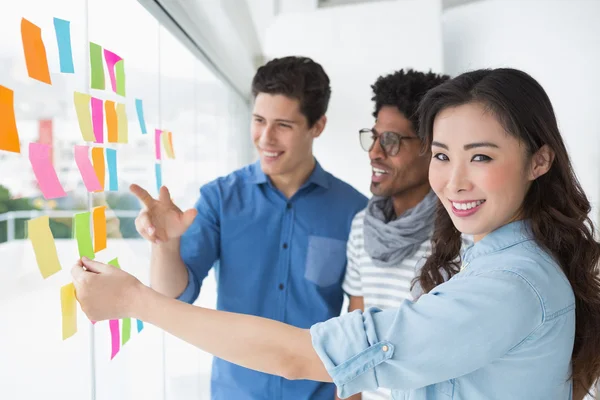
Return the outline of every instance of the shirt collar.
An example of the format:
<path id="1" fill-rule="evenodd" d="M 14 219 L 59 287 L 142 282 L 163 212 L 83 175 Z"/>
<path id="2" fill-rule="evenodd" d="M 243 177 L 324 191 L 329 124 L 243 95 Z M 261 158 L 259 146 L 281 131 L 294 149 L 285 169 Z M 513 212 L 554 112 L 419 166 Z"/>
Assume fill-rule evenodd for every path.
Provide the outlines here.
<path id="1" fill-rule="evenodd" d="M 321 167 L 319 162 L 316 160 L 315 167 L 311 174 L 305 183 L 300 187 L 303 188 L 311 184 L 315 184 L 324 188 L 328 189 L 330 186 L 329 178 L 327 172 Z M 252 164 L 250 170 L 250 182 L 257 184 L 261 184 L 270 182 L 267 175 L 263 171 L 260 164 L 260 160 Z"/>
<path id="2" fill-rule="evenodd" d="M 512 222 L 501 227 L 490 233 L 478 242 L 467 247 L 464 253 L 463 260 L 463 264 L 468 264 L 474 259 L 478 257 L 502 250 L 522 242 L 535 239 L 530 229 L 530 224 L 526 221 L 521 221 Z"/>

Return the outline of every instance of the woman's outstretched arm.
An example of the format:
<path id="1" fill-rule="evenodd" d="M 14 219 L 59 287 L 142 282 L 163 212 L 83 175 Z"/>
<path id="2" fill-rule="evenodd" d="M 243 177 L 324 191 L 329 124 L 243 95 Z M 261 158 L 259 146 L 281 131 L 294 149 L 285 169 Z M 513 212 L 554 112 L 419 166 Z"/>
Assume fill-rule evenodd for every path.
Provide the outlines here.
<path id="1" fill-rule="evenodd" d="M 259 317 L 212 310 L 190 305 L 164 296 L 144 285 L 128 273 L 108 265 L 85 259 L 73 267 L 72 272 L 77 297 L 83 310 L 90 319 L 95 321 L 130 317 L 145 321 L 217 357 L 244 367 L 290 379 L 304 379 L 327 382 L 332 380 L 313 347 L 309 330 L 301 329 L 279 322 Z"/>

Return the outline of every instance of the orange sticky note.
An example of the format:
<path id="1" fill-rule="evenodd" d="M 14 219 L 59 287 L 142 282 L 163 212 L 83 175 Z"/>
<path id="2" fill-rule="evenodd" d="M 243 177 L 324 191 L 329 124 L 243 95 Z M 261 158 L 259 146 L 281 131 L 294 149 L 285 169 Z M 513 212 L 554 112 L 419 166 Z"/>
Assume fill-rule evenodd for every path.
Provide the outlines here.
<path id="1" fill-rule="evenodd" d="M 22 17 L 21 26 L 21 30 L 22 40 L 28 74 L 32 78 L 51 85 L 51 80 L 48 65 L 46 50 L 42 38 L 41 30 L 38 26 L 23 18 Z"/>
<path id="2" fill-rule="evenodd" d="M 98 178 L 98 181 L 103 189 L 105 185 L 105 166 L 104 149 L 101 147 L 94 147 L 91 152 L 92 156 L 92 161 L 93 167 Z M 103 190 L 98 190 L 101 191 Z"/>
<path id="3" fill-rule="evenodd" d="M 53 236 L 49 224 L 49 217 L 47 216 L 40 217 L 28 220 L 28 236 L 33 246 L 38 267 L 44 279 L 56 273 L 62 269 L 59 261 Z"/>
<path id="4" fill-rule="evenodd" d="M 105 112 L 108 135 L 108 143 L 118 143 L 118 120 L 117 111 L 115 108 L 115 102 L 106 100 L 105 103 Z"/>
<path id="5" fill-rule="evenodd" d="M 70 283 L 61 287 L 61 299 L 62 321 L 62 338 L 65 340 L 74 335 L 77 331 L 77 315 L 75 291 L 74 285 Z"/>
<path id="6" fill-rule="evenodd" d="M 106 215 L 105 211 L 107 206 L 101 206 L 93 208 L 93 219 L 94 241 L 94 254 L 101 250 L 106 249 L 107 245 L 107 226 Z"/>
<path id="7" fill-rule="evenodd" d="M 10 151 L 11 152 L 20 153 L 20 144 L 14 111 L 14 93 L 12 90 L 0 85 L 0 150 Z"/>

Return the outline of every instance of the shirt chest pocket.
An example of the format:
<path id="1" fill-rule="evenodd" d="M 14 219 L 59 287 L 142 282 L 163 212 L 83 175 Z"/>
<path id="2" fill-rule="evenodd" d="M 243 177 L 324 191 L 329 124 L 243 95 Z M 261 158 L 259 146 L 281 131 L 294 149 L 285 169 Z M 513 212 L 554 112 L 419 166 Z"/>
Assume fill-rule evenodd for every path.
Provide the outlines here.
<path id="1" fill-rule="evenodd" d="M 310 281 L 321 287 L 327 287 L 335 284 L 339 284 L 346 265 L 346 241 L 326 237 L 316 236 L 309 236 L 305 270 L 305 278 Z"/>

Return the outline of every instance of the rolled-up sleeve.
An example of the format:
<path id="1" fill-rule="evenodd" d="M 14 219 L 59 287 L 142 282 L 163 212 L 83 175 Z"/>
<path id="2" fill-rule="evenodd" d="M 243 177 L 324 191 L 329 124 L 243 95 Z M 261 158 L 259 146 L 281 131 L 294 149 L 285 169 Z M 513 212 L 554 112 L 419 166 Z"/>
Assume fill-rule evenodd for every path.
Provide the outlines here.
<path id="1" fill-rule="evenodd" d="M 424 295 L 416 302 L 404 301 L 399 309 L 382 311 L 374 308 L 368 309 L 363 313 L 359 310 L 313 326 L 311 332 L 313 346 L 336 385 L 342 398 L 364 391 L 374 390 L 379 387 L 401 390 L 416 389 L 467 374 L 501 357 L 521 343 L 542 324 L 544 315 L 540 297 L 528 281 L 519 274 L 506 270 L 495 270 L 478 275 L 458 276 Z"/>
<path id="2" fill-rule="evenodd" d="M 220 256 L 220 228 L 218 187 L 215 181 L 201 188 L 199 200 L 195 203 L 195 207 L 198 213 L 194 221 L 181 238 L 180 245 L 180 255 L 188 271 L 188 285 L 178 299 L 188 303 L 193 303 L 198 297 L 202 282 L 215 262 Z"/>

